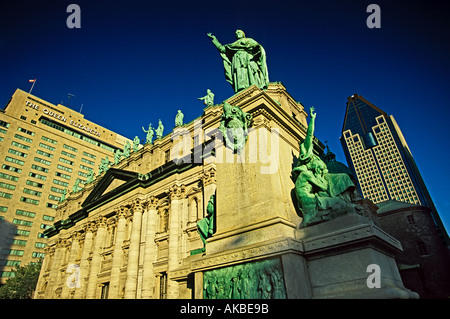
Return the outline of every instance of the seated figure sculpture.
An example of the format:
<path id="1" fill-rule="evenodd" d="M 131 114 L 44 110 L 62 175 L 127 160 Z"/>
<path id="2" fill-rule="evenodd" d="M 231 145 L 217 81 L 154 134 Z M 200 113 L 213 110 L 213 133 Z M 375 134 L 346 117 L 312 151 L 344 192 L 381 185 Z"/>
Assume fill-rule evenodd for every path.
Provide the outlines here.
<path id="1" fill-rule="evenodd" d="M 300 152 L 297 165 L 293 168 L 291 177 L 295 184 L 295 196 L 297 208 L 303 219 L 301 227 L 305 227 L 332 219 L 338 216 L 350 213 L 362 214 L 363 208 L 356 200 L 358 198 L 355 186 L 348 174 L 343 173 L 337 174 L 332 174 L 328 172 L 327 165 L 318 156 L 313 153 L 313 145 L 314 129 L 316 114 L 313 107 L 310 108 L 311 118 L 305 139 L 300 144 Z"/>

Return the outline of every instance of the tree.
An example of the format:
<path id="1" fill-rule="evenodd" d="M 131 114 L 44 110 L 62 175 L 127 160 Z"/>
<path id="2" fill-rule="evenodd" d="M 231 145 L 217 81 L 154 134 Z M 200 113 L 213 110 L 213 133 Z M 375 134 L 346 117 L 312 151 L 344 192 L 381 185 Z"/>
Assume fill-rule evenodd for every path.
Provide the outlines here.
<path id="1" fill-rule="evenodd" d="M 40 271 L 42 264 L 42 259 L 38 263 L 30 263 L 26 266 L 18 266 L 13 269 L 15 276 L 8 279 L 4 285 L 0 287 L 0 299 L 32 299 L 37 283 L 39 276 Z"/>

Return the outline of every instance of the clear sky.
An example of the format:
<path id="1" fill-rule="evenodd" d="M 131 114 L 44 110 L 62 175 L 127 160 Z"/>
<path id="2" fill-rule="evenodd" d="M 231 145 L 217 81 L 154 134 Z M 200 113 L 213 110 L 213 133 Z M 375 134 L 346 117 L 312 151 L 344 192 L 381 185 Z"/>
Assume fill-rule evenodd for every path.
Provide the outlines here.
<path id="1" fill-rule="evenodd" d="M 235 29 L 240 29 L 265 47 L 270 81 L 281 81 L 292 96 L 307 108 L 315 106 L 317 112 L 316 135 L 322 142 L 326 140 L 339 161 L 346 162 L 339 140 L 348 96 L 358 93 L 395 118 L 404 135 L 446 227 L 450 230 L 450 197 L 447 188 L 450 178 L 448 169 L 450 127 L 448 120 L 450 101 L 450 25 L 448 1 L 376 1 L 342 0 L 248 1 L 199 1 L 195 0 L 135 1 L 76 0 L 40 1 L 7 0 L 0 2 L 0 106 L 4 107 L 17 87 L 28 91 L 32 85 L 27 80 L 37 78 L 32 94 L 55 104 L 61 103 L 83 113 L 88 119 L 129 138 L 136 136 L 145 139 L 141 126 L 156 125 L 160 118 L 165 125 L 165 135 L 172 130 L 177 109 L 182 109 L 187 123 L 201 115 L 204 105 L 197 98 L 204 96 L 209 87 L 215 94 L 215 102 L 220 103 L 235 93 L 225 80 L 221 58 L 205 33 L 212 32 L 222 44 L 233 42 Z M 372 2 L 381 7 L 381 29 L 369 29 L 366 24 L 367 7 Z M 69 29 L 65 23 L 69 15 L 65 10 L 73 2 L 81 7 L 81 29 Z M 68 106 L 68 92 L 75 95 Z"/>

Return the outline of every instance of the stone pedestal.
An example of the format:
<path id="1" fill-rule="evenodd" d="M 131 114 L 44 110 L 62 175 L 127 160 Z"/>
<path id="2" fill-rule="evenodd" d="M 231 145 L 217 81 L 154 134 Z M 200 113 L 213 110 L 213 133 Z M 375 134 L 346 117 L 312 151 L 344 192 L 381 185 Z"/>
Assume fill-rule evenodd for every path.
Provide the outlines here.
<path id="1" fill-rule="evenodd" d="M 296 231 L 296 238 L 302 241 L 304 249 L 303 255 L 307 262 L 312 298 L 418 298 L 417 294 L 404 287 L 394 258 L 394 253 L 402 250 L 400 242 L 382 230 L 367 218 L 357 215 L 346 215 L 327 222 Z M 377 285 L 372 284 L 378 281 Z"/>
<path id="2" fill-rule="evenodd" d="M 234 249 L 225 249 L 220 252 L 204 255 L 191 263 L 190 269 L 199 280 L 195 281 L 195 298 L 213 297 L 214 298 L 234 298 L 233 289 L 239 284 L 239 292 L 247 289 L 248 293 L 237 298 L 280 298 L 294 299 L 347 298 L 351 299 L 382 298 L 418 298 L 417 294 L 404 287 L 394 259 L 394 253 L 402 249 L 400 243 L 366 218 L 358 215 L 346 215 L 327 222 L 296 231 L 295 238 L 278 237 L 249 245 L 244 245 Z M 271 293 L 264 295 L 261 286 L 269 285 Z M 213 289 L 206 293 L 204 288 L 209 286 L 219 287 L 215 293 Z M 227 294 L 222 290 L 229 285 Z M 276 285 L 276 282 L 282 282 L 282 287 Z M 376 288 L 372 285 L 376 281 Z M 374 271 L 374 266 L 379 272 Z"/>

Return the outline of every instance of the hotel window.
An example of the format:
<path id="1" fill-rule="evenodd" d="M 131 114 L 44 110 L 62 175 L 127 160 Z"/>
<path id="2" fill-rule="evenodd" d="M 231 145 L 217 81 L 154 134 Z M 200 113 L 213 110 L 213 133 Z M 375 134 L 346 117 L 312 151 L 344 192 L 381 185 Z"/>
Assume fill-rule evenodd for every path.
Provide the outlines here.
<path id="1" fill-rule="evenodd" d="M 37 157 L 36 158 L 35 156 L 34 161 L 47 165 L 51 165 L 51 162 Z"/>
<path id="2" fill-rule="evenodd" d="M 43 188 L 44 186 L 44 184 L 35 182 L 36 181 L 27 180 L 26 183 L 28 185 L 36 187 Z"/>
<path id="3" fill-rule="evenodd" d="M 32 164 L 34 165 L 31 165 L 31 168 L 45 173 L 48 173 L 48 168 L 45 168 L 41 166 L 36 165 Z"/>
<path id="4" fill-rule="evenodd" d="M 37 213 L 22 210 L 18 209 L 16 211 L 16 215 L 26 216 L 27 217 L 34 218 L 36 214 Z"/>
<path id="5" fill-rule="evenodd" d="M 7 128 L 9 128 L 10 124 L 7 122 L 0 120 L 0 126 Z"/>
<path id="6" fill-rule="evenodd" d="M 42 192 L 37 191 L 25 188 L 23 189 L 23 193 L 24 193 L 36 196 L 41 196 L 42 194 Z"/>
<path id="7" fill-rule="evenodd" d="M 36 153 L 40 155 L 47 156 L 45 157 L 53 158 L 53 154 L 48 153 L 40 150 L 37 150 Z"/>
<path id="8" fill-rule="evenodd" d="M 83 154 L 84 155 L 89 157 L 93 159 L 96 159 L 96 155 L 94 155 L 84 151 Z"/>
<path id="9" fill-rule="evenodd" d="M 33 222 L 19 219 L 14 218 L 12 223 L 18 225 L 30 227 L 32 226 Z"/>
<path id="10" fill-rule="evenodd" d="M 25 202 L 30 204 L 37 205 L 39 204 L 39 200 L 31 199 L 32 198 L 27 198 L 22 196 L 20 199 L 21 202 Z"/>
<path id="11" fill-rule="evenodd" d="M 18 181 L 19 178 L 8 174 L 2 173 L 0 173 L 0 178 L 2 178 L 14 181 Z"/>
<path id="12" fill-rule="evenodd" d="M 9 149 L 8 152 L 12 154 L 26 158 L 27 156 L 27 154 L 13 149 Z"/>
<path id="13" fill-rule="evenodd" d="M 9 193 L 1 192 L 0 190 L 0 197 L 7 198 L 7 199 L 11 199 L 13 195 Z"/>
<path id="14" fill-rule="evenodd" d="M 68 157 L 72 158 L 76 158 L 76 154 L 75 156 L 74 154 L 63 151 L 61 151 L 61 154 Z"/>
<path id="15" fill-rule="evenodd" d="M 2 166 L 3 170 L 4 169 L 12 171 L 17 173 L 21 173 L 22 169 L 21 169 L 11 166 L 4 164 Z"/>
<path id="16" fill-rule="evenodd" d="M 54 183 L 58 185 L 65 186 L 63 187 L 67 187 L 70 185 L 66 182 L 60 181 L 61 180 L 54 179 L 53 182 Z"/>
<path id="17" fill-rule="evenodd" d="M 77 152 L 77 148 L 75 148 L 65 144 L 63 144 L 63 147 L 74 152 Z"/>
<path id="18" fill-rule="evenodd" d="M 26 145 L 13 141 L 12 141 L 11 145 L 21 148 L 26 149 L 24 150 L 29 150 L 30 148 L 31 147 Z"/>
<path id="19" fill-rule="evenodd" d="M 18 131 L 20 131 L 29 135 L 34 136 L 35 134 L 35 133 L 26 129 L 19 127 L 18 126 Z"/>
<path id="20" fill-rule="evenodd" d="M 30 176 L 34 178 L 40 179 L 42 180 L 46 180 L 47 177 L 42 175 L 37 174 L 32 172 L 30 172 L 29 175 Z"/>
<path id="21" fill-rule="evenodd" d="M 52 221 L 54 221 L 55 217 L 50 216 L 46 215 L 43 215 L 43 220 Z"/>
<path id="22" fill-rule="evenodd" d="M 62 165 L 58 164 L 57 168 L 63 170 L 67 172 L 71 172 L 70 173 L 72 172 L 72 168 L 69 168 Z"/>
<path id="23" fill-rule="evenodd" d="M 67 164 L 72 165 L 74 164 L 74 162 L 63 158 L 59 158 L 59 161 Z"/>
<path id="24" fill-rule="evenodd" d="M 47 137 L 43 136 L 42 137 L 41 139 L 45 141 L 49 142 L 53 144 L 57 144 L 57 141 Z"/>
<path id="25" fill-rule="evenodd" d="M 46 144 L 42 143 L 40 143 L 39 146 L 48 150 L 53 151 L 55 150 L 55 148 Z"/>
<path id="26" fill-rule="evenodd" d="M 11 190 L 15 190 L 16 186 L 17 185 L 13 185 L 2 182 L 0 182 L 0 186 L 1 188 L 5 188 Z"/>

